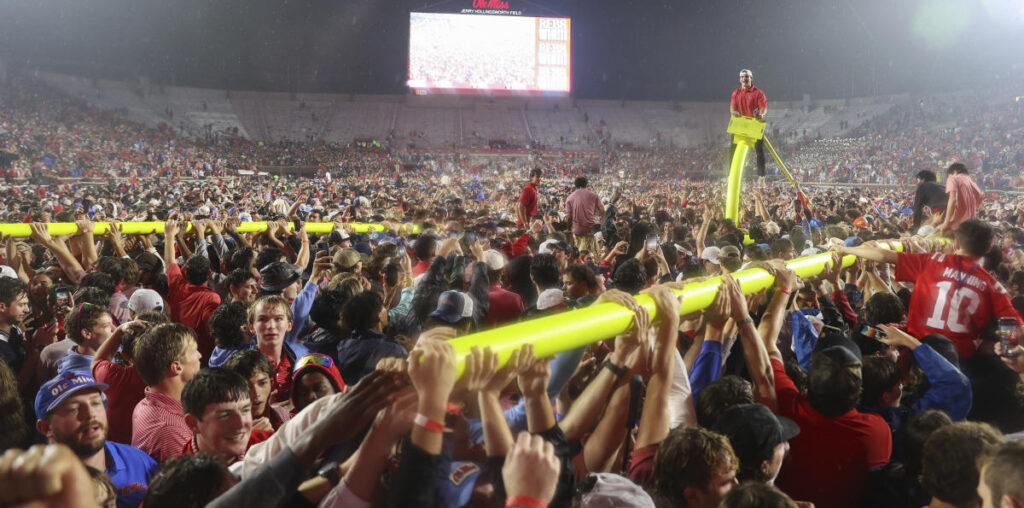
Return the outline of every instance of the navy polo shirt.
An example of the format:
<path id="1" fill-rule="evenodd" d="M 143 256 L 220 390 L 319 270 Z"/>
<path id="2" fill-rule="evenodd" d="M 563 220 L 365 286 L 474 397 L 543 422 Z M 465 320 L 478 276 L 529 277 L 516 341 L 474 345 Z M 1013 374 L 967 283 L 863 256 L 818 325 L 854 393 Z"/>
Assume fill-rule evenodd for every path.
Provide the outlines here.
<path id="1" fill-rule="evenodd" d="M 107 441 L 105 445 L 110 460 L 105 471 L 117 489 L 117 508 L 136 508 L 142 503 L 147 489 L 148 483 L 157 472 L 158 464 L 154 459 L 144 452 L 134 447 L 110 441 Z"/>

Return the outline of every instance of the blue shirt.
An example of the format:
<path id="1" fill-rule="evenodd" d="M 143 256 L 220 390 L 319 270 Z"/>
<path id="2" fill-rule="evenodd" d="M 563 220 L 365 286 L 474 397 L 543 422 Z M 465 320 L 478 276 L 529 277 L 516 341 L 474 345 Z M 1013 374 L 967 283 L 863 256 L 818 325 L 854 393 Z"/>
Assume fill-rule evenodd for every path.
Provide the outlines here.
<path id="1" fill-rule="evenodd" d="M 705 387 L 719 378 L 722 364 L 722 350 L 723 346 L 722 342 L 717 341 L 705 340 L 702 345 L 701 350 L 695 360 L 689 376 L 689 380 L 695 404 L 700 392 Z"/>
<path id="2" fill-rule="evenodd" d="M 117 490 L 117 499 L 116 503 L 118 508 L 137 508 L 143 501 L 149 482 L 157 472 L 158 466 L 157 462 L 147 454 L 132 446 L 107 441 L 105 445 L 109 458 L 105 472 L 110 478 Z"/>
<path id="3" fill-rule="evenodd" d="M 292 303 L 291 307 L 293 315 L 293 324 L 292 329 L 287 332 L 285 337 L 285 341 L 291 343 L 297 342 L 300 335 L 309 325 L 309 314 L 311 310 L 312 304 L 317 294 L 319 287 L 316 283 L 308 281 Z"/>
<path id="4" fill-rule="evenodd" d="M 254 336 L 249 342 L 240 346 L 223 349 L 218 346 L 215 347 L 211 354 L 209 362 L 209 367 L 221 367 L 225 364 L 232 354 L 239 351 L 257 349 L 257 342 Z M 285 342 L 282 349 L 282 354 L 287 355 L 294 367 L 295 361 L 310 353 L 309 349 L 303 344 Z"/>
<path id="5" fill-rule="evenodd" d="M 57 369 L 58 374 L 62 374 L 69 371 L 91 372 L 91 363 L 94 357 L 90 355 L 86 355 L 77 353 L 77 345 L 72 347 L 64 357 L 58 362 Z"/>

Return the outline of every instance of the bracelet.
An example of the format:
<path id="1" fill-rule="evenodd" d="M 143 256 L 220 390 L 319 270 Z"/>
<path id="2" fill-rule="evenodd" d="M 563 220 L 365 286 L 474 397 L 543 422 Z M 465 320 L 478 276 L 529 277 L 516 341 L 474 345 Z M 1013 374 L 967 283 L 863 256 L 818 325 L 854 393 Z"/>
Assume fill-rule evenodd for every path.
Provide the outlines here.
<path id="1" fill-rule="evenodd" d="M 547 508 L 548 503 L 540 499 L 527 496 L 517 495 L 507 497 L 505 504 L 505 508 L 513 507 L 536 508 Z"/>
<path id="2" fill-rule="evenodd" d="M 302 240 L 301 243 L 304 244 L 309 244 L 310 242 L 307 238 L 306 240 Z"/>
<path id="3" fill-rule="evenodd" d="M 624 376 L 627 372 L 627 368 L 624 366 L 617 366 L 613 364 L 610 360 L 605 360 L 602 365 L 602 368 L 606 368 L 614 374 L 619 377 Z"/>
<path id="4" fill-rule="evenodd" d="M 749 323 L 753 323 L 753 318 L 749 316 L 748 316 L 737 323 L 737 326 L 742 326 Z"/>
<path id="5" fill-rule="evenodd" d="M 417 413 L 414 420 L 414 424 L 423 428 L 428 431 L 440 434 L 444 432 L 445 426 L 441 423 L 431 419 L 421 413 Z"/>
<path id="6" fill-rule="evenodd" d="M 780 291 L 788 296 L 792 294 L 792 290 L 788 288 L 780 288 Z"/>

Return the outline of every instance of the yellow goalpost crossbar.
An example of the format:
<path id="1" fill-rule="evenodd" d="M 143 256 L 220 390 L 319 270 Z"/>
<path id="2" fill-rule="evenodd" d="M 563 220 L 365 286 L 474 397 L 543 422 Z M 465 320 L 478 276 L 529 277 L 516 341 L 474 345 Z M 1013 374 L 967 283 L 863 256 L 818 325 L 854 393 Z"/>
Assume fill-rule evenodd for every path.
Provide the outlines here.
<path id="1" fill-rule="evenodd" d="M 154 233 L 163 233 L 164 222 L 119 222 L 122 234 L 131 235 L 144 235 Z M 5 237 L 25 238 L 31 236 L 30 223 L 20 224 L 0 224 L 0 232 Z M 47 223 L 49 232 L 53 236 L 74 234 L 78 233 L 77 223 Z M 307 233 L 324 234 L 341 228 L 341 224 L 330 222 L 328 223 L 305 223 Z M 387 231 L 385 225 L 372 223 L 347 223 L 356 233 L 366 233 L 372 231 Z M 267 230 L 267 222 L 241 222 L 237 229 L 241 233 L 261 232 Z M 105 234 L 115 223 L 105 222 L 96 222 L 94 234 L 99 235 Z M 403 233 L 419 233 L 419 226 L 412 224 L 404 224 L 399 227 Z M 292 229 L 292 224 L 289 220 L 287 228 Z M 191 230 L 190 223 L 185 231 Z"/>
<path id="2" fill-rule="evenodd" d="M 498 356 L 500 365 L 504 365 L 513 351 L 527 344 L 532 344 L 538 357 L 546 357 L 616 336 L 629 330 L 634 322 L 631 310 L 614 303 L 603 303 L 597 305 L 517 323 L 456 338 L 451 340 L 458 357 L 458 373 L 463 372 L 465 359 L 474 346 L 491 347 Z M 721 284 L 721 277 L 712 277 L 705 280 L 686 284 L 682 290 L 672 290 L 682 298 L 681 315 L 687 315 L 710 307 Z M 751 294 L 770 287 L 774 282 L 772 275 L 762 268 L 750 268 L 733 274 L 745 294 Z M 787 262 L 788 267 L 805 279 L 819 275 L 831 259 L 831 252 L 798 258 Z M 162 233 L 163 222 L 120 222 L 124 234 L 137 234 Z M 0 224 L 0 232 L 9 237 L 26 237 L 31 235 L 28 224 Z M 73 234 L 78 231 L 75 223 L 49 223 L 50 233 L 56 235 Z M 650 296 L 642 294 L 636 298 L 649 312 L 653 321 L 658 319 L 655 304 Z M 239 228 L 240 233 L 266 230 L 266 222 L 244 222 Z M 321 233 L 332 231 L 337 224 L 331 223 L 306 224 L 308 232 Z M 351 224 L 357 232 L 367 232 L 371 227 L 385 229 L 380 224 Z M 878 242 L 881 247 L 902 251 L 902 244 L 896 241 Z M 110 223 L 96 223 L 96 233 L 101 234 L 110 227 Z M 846 256 L 842 261 L 845 268 L 855 263 L 855 256 Z"/>

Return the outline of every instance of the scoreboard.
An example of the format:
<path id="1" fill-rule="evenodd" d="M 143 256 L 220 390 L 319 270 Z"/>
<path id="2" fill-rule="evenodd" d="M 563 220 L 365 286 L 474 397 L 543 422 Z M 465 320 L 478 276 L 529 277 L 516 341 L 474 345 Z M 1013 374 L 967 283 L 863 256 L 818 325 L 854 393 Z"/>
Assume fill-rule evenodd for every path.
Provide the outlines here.
<path id="1" fill-rule="evenodd" d="M 566 94 L 571 91 L 571 20 L 567 18 L 497 15 L 470 13 L 434 13 L 412 12 L 410 16 L 410 33 L 408 86 L 418 92 L 433 91 Z"/>

